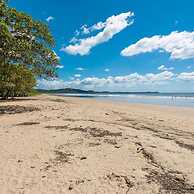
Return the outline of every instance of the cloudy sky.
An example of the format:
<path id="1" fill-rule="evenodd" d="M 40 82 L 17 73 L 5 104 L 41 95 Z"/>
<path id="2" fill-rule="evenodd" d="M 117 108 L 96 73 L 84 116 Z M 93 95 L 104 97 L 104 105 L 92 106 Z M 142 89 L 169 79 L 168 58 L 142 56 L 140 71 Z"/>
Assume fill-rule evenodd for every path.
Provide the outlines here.
<path id="1" fill-rule="evenodd" d="M 10 5 L 22 11 L 28 12 L 35 18 L 48 24 L 56 40 L 56 46 L 54 50 L 60 59 L 61 64 L 58 68 L 58 79 L 52 80 L 38 80 L 38 87 L 46 89 L 55 89 L 69 87 L 84 89 L 119 91 L 163 91 L 167 92 L 174 91 L 194 92 L 194 14 L 193 10 L 194 4 L 193 0 L 134 0 L 57 0 L 53 1 L 45 0 L 30 0 L 26 1 L 18 0 L 11 0 Z"/>

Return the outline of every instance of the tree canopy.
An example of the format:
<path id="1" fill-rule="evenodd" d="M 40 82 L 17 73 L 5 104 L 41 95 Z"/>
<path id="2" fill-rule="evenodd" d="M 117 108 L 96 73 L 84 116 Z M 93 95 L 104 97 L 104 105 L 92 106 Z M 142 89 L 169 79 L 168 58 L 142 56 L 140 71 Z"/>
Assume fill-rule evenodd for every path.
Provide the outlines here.
<path id="1" fill-rule="evenodd" d="M 36 77 L 52 77 L 56 76 L 56 67 L 59 63 L 58 58 L 55 53 L 52 49 L 54 46 L 54 40 L 49 30 L 47 25 L 39 21 L 34 20 L 32 17 L 22 12 L 20 12 L 13 8 L 8 7 L 7 2 L 8 1 L 0 0 L 0 96 L 7 94 L 4 90 L 6 90 L 6 85 L 2 84 L 7 82 L 9 86 L 14 84 L 17 85 L 14 80 L 18 80 L 14 78 L 12 79 L 13 75 L 16 76 L 21 76 L 22 73 L 24 78 L 27 75 L 32 77 L 31 81 Z M 18 69 L 21 70 L 19 74 Z"/>
<path id="2" fill-rule="evenodd" d="M 31 71 L 24 66 L 18 65 L 9 65 L 6 70 L 8 75 L 12 75 L 11 76 L 7 76 L 6 79 L 2 79 L 2 75 L 0 72 L 0 80 L 2 80 L 0 83 L 0 96 L 5 97 L 12 97 L 21 96 L 25 96 L 29 94 L 36 83 L 36 80 Z"/>

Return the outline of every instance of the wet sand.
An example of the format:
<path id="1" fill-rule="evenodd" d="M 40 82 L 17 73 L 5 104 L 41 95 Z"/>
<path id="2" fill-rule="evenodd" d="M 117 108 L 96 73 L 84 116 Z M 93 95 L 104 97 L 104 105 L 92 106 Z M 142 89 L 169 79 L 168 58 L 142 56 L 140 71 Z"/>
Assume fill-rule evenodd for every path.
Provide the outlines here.
<path id="1" fill-rule="evenodd" d="M 194 193 L 194 109 L 148 105 L 132 104 L 113 102 L 99 101 L 92 99 L 68 98 L 45 95 L 27 98 L 14 101 L 4 102 L 0 102 L 0 194 L 64 194 L 68 193 L 79 194 L 123 193 L 134 194 L 150 194 L 165 193 L 175 194 Z"/>

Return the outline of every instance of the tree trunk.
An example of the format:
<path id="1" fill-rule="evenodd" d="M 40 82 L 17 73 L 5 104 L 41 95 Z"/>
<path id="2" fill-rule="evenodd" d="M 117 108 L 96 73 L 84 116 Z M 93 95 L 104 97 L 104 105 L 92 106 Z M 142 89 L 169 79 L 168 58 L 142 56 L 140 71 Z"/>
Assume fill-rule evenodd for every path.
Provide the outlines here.
<path id="1" fill-rule="evenodd" d="M 8 96 L 3 96 L 2 95 L 1 100 L 8 100 Z"/>

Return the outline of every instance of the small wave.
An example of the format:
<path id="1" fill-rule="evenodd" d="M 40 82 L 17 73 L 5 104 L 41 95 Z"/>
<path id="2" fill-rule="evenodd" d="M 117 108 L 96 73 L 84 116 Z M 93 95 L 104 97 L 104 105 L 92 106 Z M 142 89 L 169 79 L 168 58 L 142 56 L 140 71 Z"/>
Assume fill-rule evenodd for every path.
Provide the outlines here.
<path id="1" fill-rule="evenodd" d="M 164 105 L 171 106 L 193 107 L 194 107 L 194 94 L 169 94 L 165 93 L 159 94 L 161 93 L 155 94 L 92 94 L 70 93 L 67 93 L 63 94 L 57 94 L 61 96 L 72 97 L 92 98 L 104 100 L 118 101 L 132 103 L 152 104 Z"/>
<path id="2" fill-rule="evenodd" d="M 77 94 L 73 93 L 66 93 L 64 94 L 59 94 L 57 95 L 68 96 L 76 96 L 80 97 L 78 96 L 99 97 L 115 97 L 128 98 L 126 97 L 131 98 L 168 98 L 173 99 L 171 98 L 178 99 L 193 99 L 194 101 L 194 94 L 175 94 L 161 93 L 160 95 L 160 93 L 156 95 L 154 94 L 155 95 L 150 94 L 152 95 L 146 94 L 91 94 L 75 93 Z"/>

